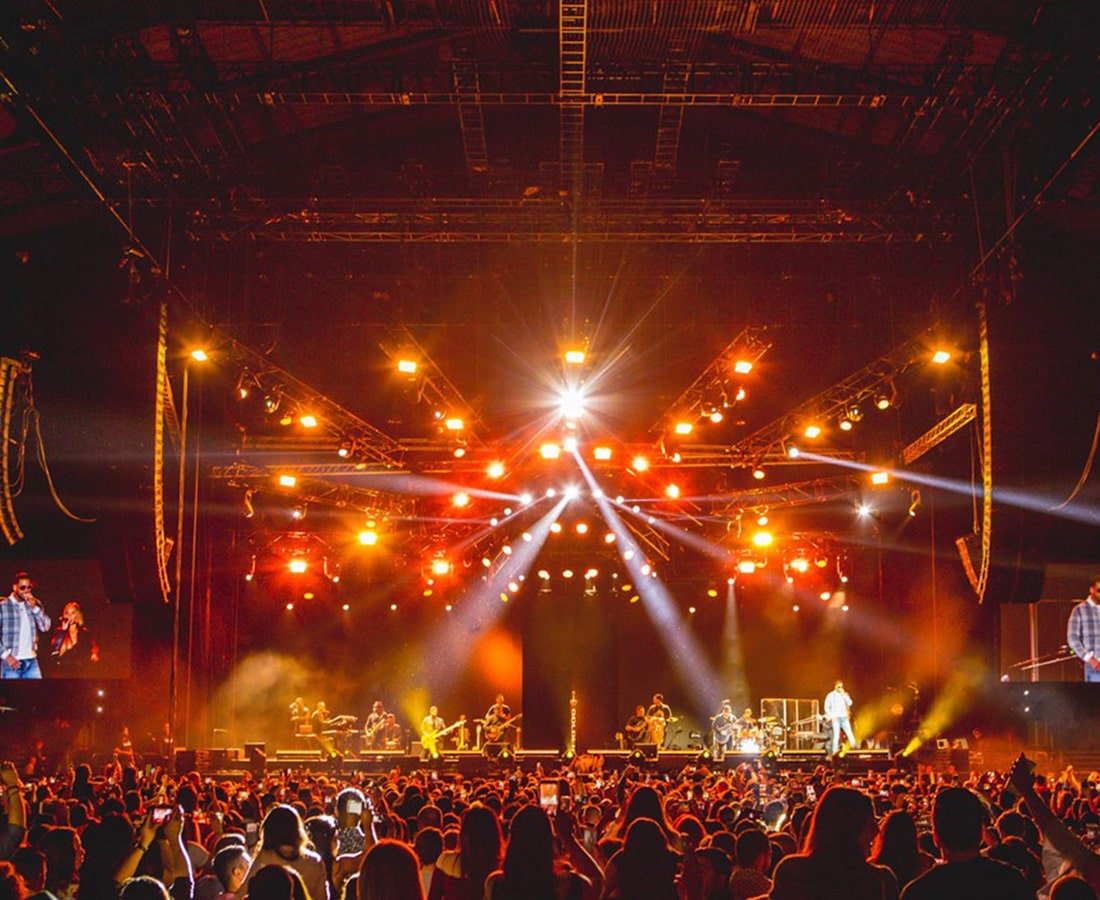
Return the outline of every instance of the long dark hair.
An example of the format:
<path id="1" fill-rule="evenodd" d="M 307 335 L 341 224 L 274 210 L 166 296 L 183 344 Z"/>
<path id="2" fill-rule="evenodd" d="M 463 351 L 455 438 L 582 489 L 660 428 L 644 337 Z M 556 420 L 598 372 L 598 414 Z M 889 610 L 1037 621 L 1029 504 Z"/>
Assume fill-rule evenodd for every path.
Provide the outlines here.
<path id="1" fill-rule="evenodd" d="M 871 861 L 888 867 L 893 871 L 898 881 L 899 887 L 903 887 L 916 876 L 919 866 L 920 854 L 915 821 L 910 813 L 902 810 L 894 810 L 884 819 L 874 842 L 871 854 Z"/>
<path id="2" fill-rule="evenodd" d="M 498 819 L 494 811 L 489 807 L 479 804 L 473 804 L 466 812 L 462 819 L 459 838 L 461 874 L 463 880 L 473 882 L 480 891 L 488 875 L 499 867 L 501 862 L 501 833 Z"/>
<path id="3" fill-rule="evenodd" d="M 804 853 L 817 861 L 830 865 L 843 866 L 857 860 L 865 862 L 868 848 L 862 845 L 861 838 L 873 824 L 874 812 L 870 798 L 858 790 L 841 786 L 833 785 L 826 790 L 815 808 L 805 843 Z"/>
<path id="4" fill-rule="evenodd" d="M 549 817 L 539 806 L 528 805 L 520 809 L 511 820 L 508 842 L 503 861 L 503 877 L 494 896 L 494 900 L 553 900 L 556 894 L 553 833 Z"/>
<path id="5" fill-rule="evenodd" d="M 298 859 L 306 848 L 308 839 L 301 819 L 296 809 L 286 804 L 273 807 L 264 818 L 261 828 L 261 849 L 274 851 L 281 857 L 288 860 Z M 279 849 L 286 847 L 294 848 L 292 854 L 288 856 Z"/>
<path id="6" fill-rule="evenodd" d="M 406 844 L 390 839 L 384 839 L 373 845 L 365 855 L 360 868 L 357 883 L 358 900 L 423 900 L 424 895 L 416 856 Z"/>

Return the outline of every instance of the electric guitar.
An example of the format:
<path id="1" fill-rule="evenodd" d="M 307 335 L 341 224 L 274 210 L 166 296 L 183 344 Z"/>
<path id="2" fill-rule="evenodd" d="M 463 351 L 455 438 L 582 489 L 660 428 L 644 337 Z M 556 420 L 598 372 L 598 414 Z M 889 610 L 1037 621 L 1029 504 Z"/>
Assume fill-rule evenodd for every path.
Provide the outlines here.
<path id="1" fill-rule="evenodd" d="M 459 719 L 450 725 L 436 732 L 421 731 L 421 744 L 425 751 L 430 755 L 434 755 L 438 753 L 438 742 L 449 733 L 466 724 L 466 718 L 463 714 Z"/>
<path id="2" fill-rule="evenodd" d="M 490 742 L 495 742 L 499 741 L 509 727 L 521 719 L 523 714 L 519 713 L 501 722 L 487 723 L 484 727 L 484 735 L 486 740 Z"/>

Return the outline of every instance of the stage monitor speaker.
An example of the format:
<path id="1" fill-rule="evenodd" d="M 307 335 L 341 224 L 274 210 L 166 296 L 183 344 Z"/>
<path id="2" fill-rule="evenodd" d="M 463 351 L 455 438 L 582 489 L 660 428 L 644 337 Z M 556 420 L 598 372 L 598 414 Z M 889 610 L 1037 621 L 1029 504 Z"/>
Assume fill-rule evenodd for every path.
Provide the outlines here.
<path id="1" fill-rule="evenodd" d="M 265 772 L 266 764 L 266 744 L 263 742 L 245 742 L 244 749 L 250 771 L 254 779 L 262 779 Z"/>
<path id="2" fill-rule="evenodd" d="M 197 752 L 195 749 L 183 748 L 176 748 L 174 754 L 174 772 L 177 776 L 197 769 Z"/>
<path id="3" fill-rule="evenodd" d="M 426 755 L 422 743 L 418 741 L 412 741 L 410 747 L 409 755 L 422 760 Z"/>
<path id="4" fill-rule="evenodd" d="M 658 755 L 658 748 L 656 743 L 639 743 L 634 746 L 633 750 L 640 750 L 646 759 L 656 759 Z"/>

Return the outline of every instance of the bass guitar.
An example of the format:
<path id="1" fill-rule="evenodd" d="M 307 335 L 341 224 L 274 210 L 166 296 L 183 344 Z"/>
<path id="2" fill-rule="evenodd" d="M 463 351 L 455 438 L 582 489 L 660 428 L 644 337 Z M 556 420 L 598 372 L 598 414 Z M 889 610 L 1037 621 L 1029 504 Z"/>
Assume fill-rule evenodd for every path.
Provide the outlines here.
<path id="1" fill-rule="evenodd" d="M 451 732 L 465 725 L 466 721 L 465 715 L 461 715 L 459 719 L 450 725 L 444 728 L 434 732 L 429 732 L 425 731 L 421 732 L 421 743 L 423 748 L 429 755 L 434 756 L 439 752 L 439 741 Z"/>
<path id="2" fill-rule="evenodd" d="M 484 727 L 484 736 L 487 741 L 492 742 L 496 742 L 500 740 L 506 732 L 508 728 L 512 727 L 518 720 L 522 718 L 522 712 L 500 722 L 486 723 Z"/>

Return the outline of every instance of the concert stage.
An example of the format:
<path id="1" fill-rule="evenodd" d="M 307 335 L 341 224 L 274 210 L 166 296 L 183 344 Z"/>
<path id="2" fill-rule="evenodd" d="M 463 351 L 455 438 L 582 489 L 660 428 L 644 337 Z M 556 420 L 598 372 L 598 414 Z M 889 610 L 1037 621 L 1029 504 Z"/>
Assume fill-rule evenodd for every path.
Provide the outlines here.
<path id="1" fill-rule="evenodd" d="M 237 776 L 247 772 L 258 778 L 266 772 L 290 769 L 320 774 L 380 776 L 396 770 L 403 772 L 425 769 L 476 777 L 518 768 L 527 774 L 541 770 L 547 773 L 571 764 L 581 771 L 619 771 L 630 765 L 663 774 L 673 774 L 693 765 L 704 766 L 713 771 L 729 771 L 744 763 L 762 762 L 776 772 L 810 771 L 823 764 L 854 771 L 885 771 L 898 765 L 886 750 L 861 750 L 832 760 L 821 750 L 762 753 L 728 753 L 719 759 L 697 750 L 625 750 L 614 748 L 594 748 L 573 758 L 553 749 L 513 749 L 507 745 L 493 745 L 481 751 L 448 751 L 433 759 L 400 750 L 370 752 L 334 760 L 323 759 L 320 749 L 278 749 L 268 756 L 262 744 L 249 744 L 243 748 L 176 749 L 175 768 L 177 773 L 196 770 L 205 775 Z"/>

